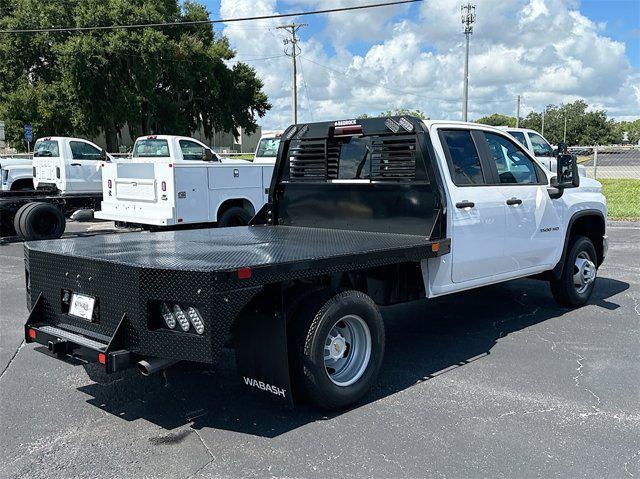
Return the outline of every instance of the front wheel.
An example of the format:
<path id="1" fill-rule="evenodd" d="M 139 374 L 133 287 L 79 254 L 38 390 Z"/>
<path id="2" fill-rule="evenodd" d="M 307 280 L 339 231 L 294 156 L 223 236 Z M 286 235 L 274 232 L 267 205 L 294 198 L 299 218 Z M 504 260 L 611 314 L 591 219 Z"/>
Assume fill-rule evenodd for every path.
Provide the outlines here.
<path id="1" fill-rule="evenodd" d="M 584 305 L 589 299 L 593 291 L 597 272 L 597 257 L 595 248 L 592 242 L 589 238 L 582 236 L 576 236 L 570 244 L 570 248 L 566 257 L 562 275 L 558 280 L 551 281 L 551 291 L 554 298 L 561 306 L 572 307 L 579 307 Z"/>
<path id="2" fill-rule="evenodd" d="M 316 406 L 325 409 L 339 409 L 354 403 L 367 393 L 375 383 L 383 359 L 385 340 L 384 325 L 378 309 L 370 297 L 360 291 L 344 291 L 333 295 L 323 292 L 316 294 L 306 302 L 306 306 L 301 308 L 291 324 L 292 333 L 290 337 L 290 364 L 294 387 Z"/>
<path id="3" fill-rule="evenodd" d="M 225 211 L 220 218 L 218 222 L 218 227 L 225 227 L 244 226 L 248 225 L 250 220 L 252 219 L 252 215 L 248 211 L 241 207 L 234 206 Z"/>

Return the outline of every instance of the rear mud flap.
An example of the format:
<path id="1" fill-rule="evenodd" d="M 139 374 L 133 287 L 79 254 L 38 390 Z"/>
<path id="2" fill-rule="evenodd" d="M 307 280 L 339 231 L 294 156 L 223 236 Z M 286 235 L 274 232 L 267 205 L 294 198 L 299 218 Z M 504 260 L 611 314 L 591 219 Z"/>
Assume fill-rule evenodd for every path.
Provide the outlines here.
<path id="1" fill-rule="evenodd" d="M 285 316 L 278 311 L 284 310 L 273 302 L 282 302 L 282 296 L 278 287 L 265 289 L 247 308 L 235 324 L 234 336 L 236 360 L 242 383 L 248 390 L 262 393 L 261 395 L 277 402 L 293 407 L 293 400 L 290 383 Z"/>

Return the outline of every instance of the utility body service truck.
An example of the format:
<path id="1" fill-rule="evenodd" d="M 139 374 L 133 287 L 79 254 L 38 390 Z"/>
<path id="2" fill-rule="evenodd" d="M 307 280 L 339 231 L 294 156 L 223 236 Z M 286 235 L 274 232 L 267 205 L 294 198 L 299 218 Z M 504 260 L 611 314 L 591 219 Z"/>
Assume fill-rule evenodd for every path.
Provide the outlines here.
<path id="1" fill-rule="evenodd" d="M 62 137 L 48 137 L 37 140 L 34 147 L 33 159 L 29 166 L 31 170 L 32 188 L 16 191 L 0 192 L 0 236 L 11 236 L 16 234 L 21 237 L 30 240 L 59 238 L 64 232 L 67 218 L 79 209 L 94 209 L 98 207 L 102 196 L 101 165 L 113 159 L 103 149 L 85 139 Z"/>
<path id="2" fill-rule="evenodd" d="M 119 226 L 139 226 L 146 228 L 202 227 L 214 224 L 221 226 L 244 226 L 266 202 L 275 160 L 262 157 L 254 162 L 220 157 L 204 144 L 192 138 L 176 136 L 153 135 L 139 138 L 135 142 L 131 161 L 104 165 L 102 178 L 103 198 L 100 211 L 95 214 L 97 219 L 114 220 Z"/>
<path id="3" fill-rule="evenodd" d="M 426 121 L 404 116 L 293 125 L 283 134 L 267 203 L 246 227 L 110 235 L 25 243 L 25 260 L 29 314 L 24 331 L 26 341 L 42 344 L 54 355 L 100 363 L 108 373 L 136 366 L 142 374 L 149 375 L 180 360 L 215 364 L 224 345 L 233 346 L 243 385 L 267 397 L 290 402 L 302 397 L 323 408 L 341 408 L 356 402 L 373 386 L 383 359 L 386 333 L 378 306 L 434 297 L 533 275 L 550 283 L 553 297 L 563 306 L 578 307 L 586 303 L 593 292 L 597 269 L 607 253 L 605 201 L 598 181 L 578 177 L 575 156 L 559 156 L 557 174 L 551 174 L 520 144 L 500 129 L 473 123 Z"/>

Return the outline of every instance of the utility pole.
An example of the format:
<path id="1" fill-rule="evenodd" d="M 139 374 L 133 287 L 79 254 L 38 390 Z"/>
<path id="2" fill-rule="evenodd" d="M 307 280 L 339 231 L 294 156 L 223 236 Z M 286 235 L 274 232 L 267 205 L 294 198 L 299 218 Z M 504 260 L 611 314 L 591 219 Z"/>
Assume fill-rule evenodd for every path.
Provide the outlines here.
<path id="1" fill-rule="evenodd" d="M 564 121 L 564 130 L 563 141 L 566 145 L 566 141 L 567 125 L 567 117 L 565 112 Z"/>
<path id="2" fill-rule="evenodd" d="M 520 102 L 521 98 L 520 95 L 517 95 L 516 110 L 516 128 L 519 128 L 520 114 Z"/>
<path id="3" fill-rule="evenodd" d="M 469 50 L 470 36 L 473 32 L 473 24 L 475 21 L 475 5 L 469 4 L 461 6 L 461 15 L 462 23 L 464 26 L 464 33 L 466 38 L 464 70 L 463 93 L 463 121 L 468 121 L 468 76 Z"/>
<path id="4" fill-rule="evenodd" d="M 546 107 L 545 107 L 542 112 L 542 121 L 541 134 L 544 138 L 544 133 L 545 119 Z"/>
<path id="5" fill-rule="evenodd" d="M 284 29 L 290 34 L 291 38 L 283 40 L 285 45 L 291 45 L 291 50 L 289 53 L 285 47 L 284 53 L 292 58 L 292 114 L 293 124 L 297 124 L 297 66 L 296 62 L 297 50 L 297 44 L 298 40 L 296 36 L 297 31 L 302 27 L 307 26 L 307 24 L 300 24 L 293 23 L 277 27 L 277 29 Z"/>

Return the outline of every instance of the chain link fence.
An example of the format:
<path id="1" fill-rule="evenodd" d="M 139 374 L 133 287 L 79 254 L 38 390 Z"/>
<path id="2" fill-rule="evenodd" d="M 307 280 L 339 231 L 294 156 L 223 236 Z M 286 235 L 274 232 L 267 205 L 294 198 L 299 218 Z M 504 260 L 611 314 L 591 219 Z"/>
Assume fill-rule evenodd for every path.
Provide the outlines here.
<path id="1" fill-rule="evenodd" d="M 572 153 L 577 154 L 579 163 L 584 166 L 588 177 L 597 179 L 603 186 L 603 192 L 607 199 L 610 218 L 617 219 L 640 219 L 640 146 L 597 146 L 593 147 L 574 147 L 570 149 Z"/>

